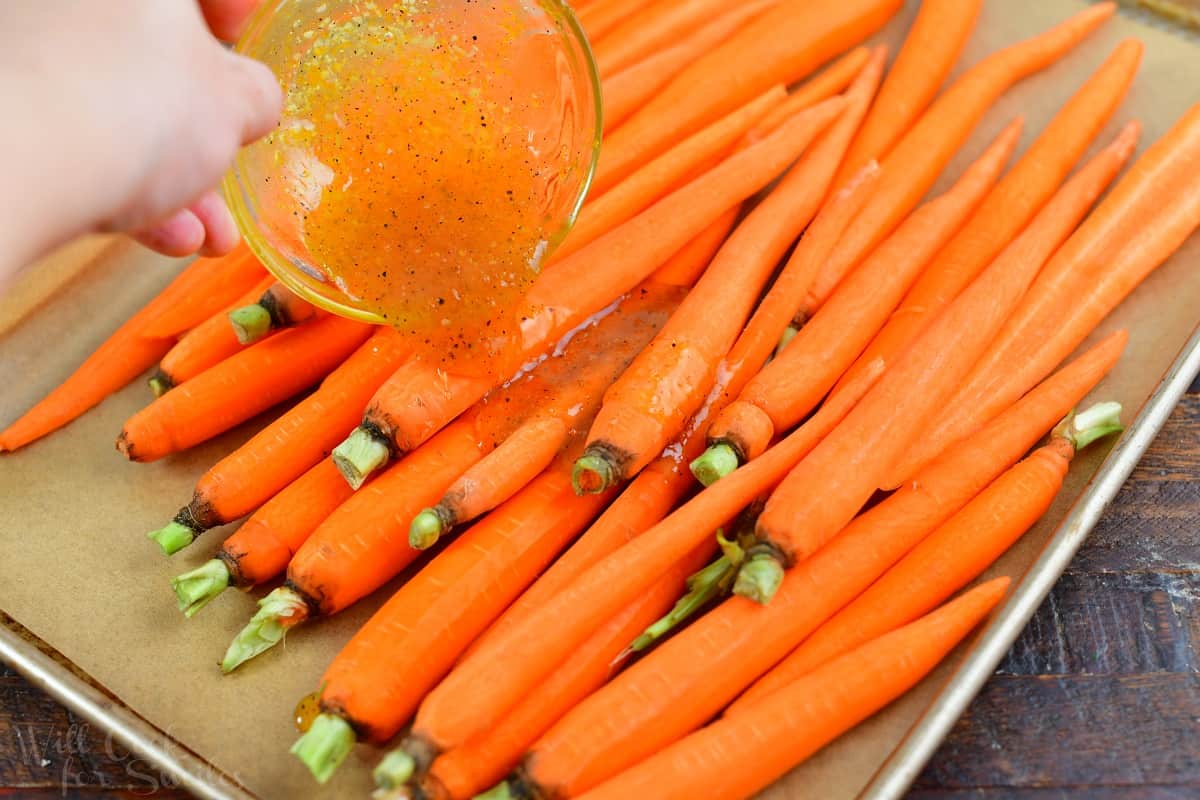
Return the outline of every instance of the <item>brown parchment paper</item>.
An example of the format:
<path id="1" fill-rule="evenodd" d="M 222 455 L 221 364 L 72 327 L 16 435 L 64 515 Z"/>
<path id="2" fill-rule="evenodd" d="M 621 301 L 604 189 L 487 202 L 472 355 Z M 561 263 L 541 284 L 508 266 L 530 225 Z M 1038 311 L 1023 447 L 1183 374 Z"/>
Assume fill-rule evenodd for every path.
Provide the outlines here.
<path id="1" fill-rule="evenodd" d="M 314 689 L 327 662 L 389 592 L 388 588 L 337 618 L 299 629 L 279 648 L 224 678 L 216 665 L 229 639 L 251 615 L 257 595 L 229 591 L 188 622 L 176 610 L 167 579 L 208 559 L 227 531 L 216 530 L 173 559 L 164 559 L 143 533 L 164 524 L 189 497 L 195 478 L 263 423 L 260 419 L 187 453 L 148 465 L 128 464 L 112 447 L 122 421 L 151 399 L 148 388 L 140 382 L 110 398 L 72 425 L 23 451 L 0 458 L 0 607 L 160 728 L 220 770 L 263 798 L 366 797 L 376 751 L 360 746 L 328 787 L 319 790 L 287 750 L 295 736 L 290 714 L 297 699 Z M 5 425 L 70 372 L 103 338 L 169 279 L 179 266 L 127 244 L 94 240 L 59 253 L 45 273 L 27 274 L 0 302 L 0 425 Z M 1026 115 L 1026 145 L 1123 36 L 1137 35 L 1148 47 L 1134 90 L 1099 141 L 1107 142 L 1123 122 L 1137 116 L 1146 125 L 1142 149 L 1200 97 L 1200 49 L 1180 37 L 1117 18 L 1060 64 L 1020 85 L 994 108 L 942 179 L 946 185 L 1015 114 Z M 1194 237 L 1098 330 L 1096 337 L 1122 326 L 1133 334 L 1125 357 L 1097 392 L 1097 399 L 1118 399 L 1131 415 L 1141 406 L 1200 319 L 1200 237 Z M 833 800 L 855 796 L 945 681 L 948 664 L 908 695 L 764 792 L 764 797 Z M 961 64 L 1041 30 L 1083 7 L 1081 0 L 988 0 Z M 991 573 L 1021 576 L 1100 463 L 1103 446 L 1079 457 L 1061 497 L 1042 522 Z M 897 44 L 916 8 L 912 2 L 878 39 Z"/>

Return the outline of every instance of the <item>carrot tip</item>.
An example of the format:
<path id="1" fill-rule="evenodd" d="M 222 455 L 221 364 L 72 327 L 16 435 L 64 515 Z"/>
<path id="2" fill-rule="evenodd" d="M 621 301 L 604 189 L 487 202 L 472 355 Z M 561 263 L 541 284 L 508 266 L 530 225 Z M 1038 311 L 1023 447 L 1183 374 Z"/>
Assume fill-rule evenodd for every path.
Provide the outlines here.
<path id="1" fill-rule="evenodd" d="M 158 543 L 164 554 L 170 556 L 185 548 L 193 542 L 198 534 L 196 530 L 176 520 L 175 520 L 162 528 L 148 533 L 146 537 Z"/>
<path id="2" fill-rule="evenodd" d="M 390 454 L 386 444 L 372 431 L 363 427 L 358 427 L 339 445 L 332 452 L 333 461 L 339 471 L 354 490 L 359 489 L 370 475 L 387 464 Z"/>
<path id="3" fill-rule="evenodd" d="M 219 559 L 212 559 L 198 568 L 182 574 L 172 579 L 171 584 L 176 596 L 178 608 L 187 618 L 191 617 L 228 587 L 230 576 L 227 566 Z"/>
<path id="4" fill-rule="evenodd" d="M 740 460 L 736 451 L 733 447 L 725 443 L 720 443 L 711 446 L 703 453 L 690 463 L 690 469 L 697 480 L 705 486 L 710 486 L 721 478 L 731 473 L 740 466 Z"/>
<path id="5" fill-rule="evenodd" d="M 148 383 L 155 397 L 161 397 L 171 389 L 174 388 L 174 383 L 167 375 L 160 370 L 156 370 L 154 374 L 148 379 Z"/>
<path id="6" fill-rule="evenodd" d="M 1065 439 L 1070 442 L 1076 451 L 1080 450 L 1100 439 L 1110 435 L 1122 432 L 1124 428 L 1120 420 L 1122 405 L 1116 401 L 1098 403 L 1081 412 L 1069 414 L 1055 429 L 1052 435 Z"/>
<path id="7" fill-rule="evenodd" d="M 356 742 L 356 736 L 351 726 L 340 717 L 330 714 L 322 713 L 315 718 L 309 730 L 294 743 L 290 750 L 309 770 L 318 783 L 322 784 L 326 783 L 349 753 Z"/>
<path id="8" fill-rule="evenodd" d="M 402 748 L 396 748 L 385 755 L 373 771 L 372 775 L 377 787 L 381 790 L 392 791 L 399 789 L 410 781 L 416 769 L 416 764 L 412 756 Z"/>
<path id="9" fill-rule="evenodd" d="M 577 495 L 592 494 L 598 494 L 606 490 L 617 481 L 616 471 L 610 461 L 601 454 L 585 452 L 575 463 L 572 473 L 572 484 Z"/>
<path id="10" fill-rule="evenodd" d="M 775 553 L 756 553 L 749 556 L 738 571 L 733 590 L 734 594 L 741 596 L 763 605 L 768 604 L 778 589 L 784 577 L 784 569 Z"/>
<path id="11" fill-rule="evenodd" d="M 221 664 L 222 672 L 229 673 L 248 660 L 269 649 L 282 640 L 289 629 L 304 621 L 308 615 L 308 607 L 303 598 L 287 585 L 274 590 L 259 601 L 259 610 L 237 635 L 226 652 Z"/>
<path id="12" fill-rule="evenodd" d="M 423 510 L 411 521 L 409 533 L 409 545 L 416 550 L 424 550 L 432 547 L 451 526 L 445 518 L 442 506 L 441 505 Z"/>
<path id="13" fill-rule="evenodd" d="M 249 345 L 265 337 L 270 331 L 272 327 L 272 317 L 268 310 L 259 304 L 251 304 L 232 310 L 227 315 L 239 343 L 243 345 Z"/>

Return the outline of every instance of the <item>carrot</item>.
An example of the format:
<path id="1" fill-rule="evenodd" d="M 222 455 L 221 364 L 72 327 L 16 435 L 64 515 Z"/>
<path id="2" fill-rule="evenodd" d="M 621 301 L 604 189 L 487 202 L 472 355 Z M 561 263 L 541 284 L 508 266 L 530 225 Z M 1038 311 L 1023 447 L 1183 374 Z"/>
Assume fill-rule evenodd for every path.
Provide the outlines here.
<path id="1" fill-rule="evenodd" d="M 712 21 L 693 32 L 677 44 L 646 57 L 603 80 L 604 114 L 604 132 L 609 133 L 654 95 L 657 91 L 689 64 L 723 41 L 748 22 L 775 4 L 779 0 L 751 0 L 716 16 Z"/>
<path id="2" fill-rule="evenodd" d="M 288 564 L 286 582 L 259 601 L 259 610 L 231 644 L 221 664 L 227 673 L 278 643 L 288 630 L 312 618 L 337 613 L 386 583 L 414 560 L 419 552 L 407 546 L 407 523 L 419 509 L 432 503 L 466 467 L 478 460 L 480 451 L 471 419 L 462 419 L 449 426 L 416 451 L 358 491 L 331 513 L 299 548 Z"/>
<path id="3" fill-rule="evenodd" d="M 721 159 L 748 130 L 784 98 L 783 87 L 776 87 L 683 141 L 627 178 L 610 191 L 586 204 L 580 213 L 569 235 L 555 252 L 554 259 L 560 261 L 640 213 L 660 199 L 709 169 L 713 161 Z"/>
<path id="4" fill-rule="evenodd" d="M 323 459 L 273 497 L 257 511 L 224 542 L 216 557 L 197 568 L 176 577 L 171 582 L 181 611 L 190 618 L 229 586 L 250 587 L 274 578 L 286 569 L 288 562 L 307 538 L 353 492 L 328 459 Z"/>
<path id="5" fill-rule="evenodd" d="M 1013 84 L 1059 60 L 1115 12 L 1115 3 L 1107 2 L 1094 5 L 1041 34 L 991 54 L 959 77 L 929 108 L 895 146 L 882 163 L 883 174 L 878 191 L 847 232 L 845 239 L 818 275 L 810 294 L 809 306 L 817 308 L 847 273 L 908 214 L 930 187 L 991 105 Z"/>
<path id="6" fill-rule="evenodd" d="M 324 313 L 279 282 L 273 282 L 253 304 L 246 304 L 236 308 L 228 313 L 228 322 L 232 327 L 240 344 L 247 345 L 259 340 L 270 333 L 306 322 Z"/>
<path id="7" fill-rule="evenodd" d="M 150 302 L 108 337 L 75 371 L 38 403 L 0 433 L 0 451 L 14 451 L 62 427 L 124 386 L 157 362 L 174 344 L 173 337 L 147 338 L 141 334 L 145 326 L 160 316 L 170 312 L 198 292 L 201 297 L 208 287 L 208 259 L 202 259 L 192 263 Z"/>
<path id="8" fill-rule="evenodd" d="M 899 52 L 859 133 L 852 144 L 835 182 L 839 186 L 870 161 L 882 161 L 894 145 L 909 129 L 934 98 L 956 62 L 977 21 L 983 0 L 923 0 Z"/>
<path id="9" fill-rule="evenodd" d="M 730 209 L 668 259 L 654 274 L 653 279 L 657 282 L 668 285 L 687 286 L 693 285 L 708 267 L 740 216 L 741 206 Z"/>
<path id="10" fill-rule="evenodd" d="M 632 476 L 654 459 L 701 405 L 714 381 L 717 364 L 733 343 L 778 260 L 806 226 L 823 198 L 824 188 L 809 181 L 811 171 L 800 168 L 791 171 L 735 230 L 700 280 L 656 338 L 606 392 L 604 402 L 589 433 L 587 447 L 575 466 L 573 477 L 578 491 L 601 491 Z M 845 105 L 845 100 L 829 100 L 799 115 L 812 120 L 801 135 L 813 140 Z"/>
<path id="11" fill-rule="evenodd" d="M 774 130 L 793 115 L 846 90 L 855 80 L 876 54 L 882 51 L 886 54 L 886 46 L 873 49 L 865 47 L 858 47 L 838 59 L 802 85 L 788 94 L 787 98 L 766 115 L 748 134 L 749 141 L 756 141 Z"/>
<path id="12" fill-rule="evenodd" d="M 1140 62 L 1143 44 L 1130 38 L 1122 42 L 1090 78 L 1061 109 L 950 243 L 946 245 L 910 290 L 886 326 L 860 356 L 859 362 L 865 364 L 877 357 L 892 362 L 936 314 L 965 287 L 1044 206 L 1125 96 Z M 844 382 L 857 371 L 857 364 L 842 377 Z"/>
<path id="13" fill-rule="evenodd" d="M 1119 332 L 1097 346 L 1006 411 L 977 436 L 946 452 L 913 481 L 856 519 L 811 559 L 788 571 L 777 596 L 766 608 L 740 597 L 732 597 L 671 638 L 567 715 L 547 736 L 563 742 L 580 735 L 588 747 L 561 751 L 562 759 L 548 759 L 544 750 L 536 771 L 518 776 L 518 789 L 556 788 L 570 795 L 619 771 L 702 725 L 834 613 L 857 596 L 906 553 L 1015 462 L 1087 393 L 1114 364 L 1128 338 Z M 486 689 L 469 694 L 472 701 L 488 698 L 516 676 L 500 671 L 516 664 L 529 673 L 539 667 L 547 649 L 572 637 L 574 620 L 613 598 L 636 596 L 643 587 L 628 578 L 630 567 L 622 564 L 623 571 L 609 573 L 584 592 L 576 584 L 561 591 L 540 615 L 524 624 L 520 635 L 509 636 L 512 649 L 487 648 L 497 668 L 473 677 L 489 682 Z M 740 475 L 741 469 L 698 496 L 717 490 Z M 555 638 L 537 637 L 537 631 L 556 630 Z M 472 707 L 481 714 L 489 707 L 482 704 Z M 482 647 L 473 658 L 481 661 L 485 654 Z"/>
<path id="14" fill-rule="evenodd" d="M 987 269 L 934 320 L 839 427 L 782 482 L 759 519 L 757 553 L 748 557 L 741 571 L 751 573 L 739 587 L 766 601 L 783 565 L 806 558 L 853 517 L 882 480 L 893 463 L 910 447 L 982 354 L 1039 271 L 1135 147 L 1139 128 L 1131 123 L 1090 167 L 1074 177 Z M 818 499 L 804 484 L 820 474 L 822 483 Z"/>
<path id="15" fill-rule="evenodd" d="M 1021 118 L 1009 125 L 949 191 L 919 208 L 838 289 L 820 314 L 803 326 L 783 352 L 747 383 L 738 400 L 721 410 L 708 430 L 709 446 L 733 452 L 737 462 L 747 462 L 763 451 L 777 432 L 788 429 L 810 412 L 888 319 L 889 314 L 920 271 L 969 216 L 997 178 L 1020 138 Z M 715 453 L 697 467 L 708 472 L 706 464 L 719 456 Z"/>
<path id="16" fill-rule="evenodd" d="M 619 666 L 626 643 L 667 608 L 678 593 L 688 572 L 700 565 L 709 547 L 708 542 L 680 562 L 645 594 L 634 601 L 602 627 L 496 726 L 462 747 L 440 755 L 420 781 L 419 793 L 428 800 L 466 800 L 500 780 L 530 744 L 572 707 L 609 679 Z M 409 762 L 402 750 L 398 756 L 385 756 L 373 773 L 377 783 L 382 789 L 396 789 L 403 783 Z"/>
<path id="17" fill-rule="evenodd" d="M 450 545 L 404 585 L 349 641 L 321 677 L 321 716 L 292 749 L 321 784 L 328 780 L 357 737 L 379 743 L 393 736 L 415 710 L 423 694 L 447 672 L 472 639 L 484 630 L 603 506 L 607 496 L 575 497 L 567 473 L 552 468 Z"/>
<path id="18" fill-rule="evenodd" d="M 859 645 L 904 625 L 931 611 L 956 591 L 977 577 L 1044 515 L 1058 494 L 1076 451 L 1098 439 L 1120 431 L 1120 404 L 1103 402 L 1079 414 L 1072 414 L 1055 430 L 1049 443 L 1004 473 L 906 555 L 869 588 L 809 636 L 789 657 L 766 674 L 725 711 L 727 715 L 752 707 L 757 701 Z"/>
<path id="19" fill-rule="evenodd" d="M 208 470 L 197 482 L 191 502 L 179 511 L 172 523 L 150 534 L 169 555 L 184 547 L 209 528 L 229 523 L 254 510 L 298 479 L 304 472 L 327 456 L 335 444 L 354 426 L 371 394 L 409 354 L 409 347 L 399 333 L 392 328 L 382 327 L 323 381 L 319 389 L 267 426 L 239 448 Z"/>
<path id="20" fill-rule="evenodd" d="M 692 33 L 706 20 L 726 10 L 728 6 L 727 0 L 660 0 L 648 8 L 617 25 L 592 49 L 601 78 L 612 75 Z"/>
<path id="21" fill-rule="evenodd" d="M 166 353 L 148 382 L 156 397 L 161 396 L 171 389 L 198 375 L 241 350 L 242 346 L 229 326 L 226 314 L 230 308 L 235 308 L 260 295 L 273 281 L 272 277 L 264 276 L 254 286 L 189 331 Z"/>
<path id="22" fill-rule="evenodd" d="M 117 440 L 117 449 L 131 461 L 151 461 L 192 446 L 224 432 L 313 384 L 333 369 L 371 335 L 371 326 L 331 317 L 278 335 L 243 350 L 161 397 L 126 421 Z"/>
<path id="23" fill-rule="evenodd" d="M 1200 107 L 1198 103 L 1144 153 L 1056 255 L 947 406 L 938 415 L 921 444 L 883 476 L 883 484 L 901 479 L 945 446 L 967 434 L 1001 408 L 1005 399 L 1019 394 L 1073 350 L 1101 320 L 1200 225 Z"/>
<path id="24" fill-rule="evenodd" d="M 603 192 L 670 147 L 675 142 L 776 84 L 790 85 L 802 79 L 824 63 L 850 49 L 878 29 L 900 8 L 900 0 L 850 0 L 832 5 L 801 0 L 783 0 L 681 72 L 607 138 L 593 184 L 593 191 Z"/>
<path id="25" fill-rule="evenodd" d="M 868 643 L 783 688 L 767 700 L 749 706 L 742 715 L 720 720 L 689 736 L 581 795 L 581 800 L 616 800 L 652 796 L 660 800 L 683 800 L 701 796 L 715 800 L 750 797 L 833 740 L 903 694 L 927 675 L 1002 599 L 1011 581 L 1003 576 L 978 587 L 919 620 Z M 484 798 L 494 800 L 508 795 L 497 793 Z"/>
<path id="26" fill-rule="evenodd" d="M 610 31 L 623 21 L 645 7 L 647 0 L 597 0 L 577 12 L 577 17 L 590 42 L 596 43 Z"/>
<path id="27" fill-rule="evenodd" d="M 515 366 L 541 354 L 551 344 L 632 289 L 721 216 L 760 189 L 793 161 L 805 143 L 798 137 L 811 123 L 802 114 L 765 139 L 727 158 L 716 167 L 541 274 L 531 287 L 523 309 L 517 316 L 522 319 L 520 347 L 503 357 L 516 363 L 499 368 L 500 374 L 515 372 Z M 354 436 L 356 453 L 347 454 L 357 473 L 364 474 L 418 444 L 483 395 L 492 386 L 489 380 L 438 370 L 418 359 L 401 368 L 375 395 L 364 414 L 364 423 Z"/>
<path id="28" fill-rule="evenodd" d="M 848 412 L 844 404 L 826 406 L 792 434 L 747 467 L 697 495 L 665 519 L 612 554 L 585 569 L 568 584 L 510 628 L 482 645 L 424 699 L 413 726 L 407 746 L 425 760 L 443 750 L 461 745 L 495 723 L 522 697 L 602 624 L 708 537 L 709 532 L 779 480 L 786 471 Z M 545 637 L 546 630 L 555 630 L 556 636 Z"/>
<path id="29" fill-rule="evenodd" d="M 149 339 L 178 337 L 219 311 L 257 284 L 264 277 L 264 268 L 243 242 L 230 254 L 217 258 L 196 259 L 194 278 L 189 279 L 190 286 L 172 306 L 162 308 L 140 328 L 140 335 Z"/>

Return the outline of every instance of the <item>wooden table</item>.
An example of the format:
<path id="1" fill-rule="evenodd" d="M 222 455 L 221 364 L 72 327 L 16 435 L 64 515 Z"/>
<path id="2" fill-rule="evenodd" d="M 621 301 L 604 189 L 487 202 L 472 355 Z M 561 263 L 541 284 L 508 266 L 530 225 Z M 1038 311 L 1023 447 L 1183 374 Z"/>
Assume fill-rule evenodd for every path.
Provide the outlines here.
<path id="1" fill-rule="evenodd" d="M 1188 800 L 1200 797 L 1200 414 L 1200 384 L 1196 383 L 1021 638 L 918 780 L 910 796 L 912 800 Z M 0 788 L 0 795 L 27 798 L 183 798 L 149 765 L 131 756 L 0 664 Z"/>

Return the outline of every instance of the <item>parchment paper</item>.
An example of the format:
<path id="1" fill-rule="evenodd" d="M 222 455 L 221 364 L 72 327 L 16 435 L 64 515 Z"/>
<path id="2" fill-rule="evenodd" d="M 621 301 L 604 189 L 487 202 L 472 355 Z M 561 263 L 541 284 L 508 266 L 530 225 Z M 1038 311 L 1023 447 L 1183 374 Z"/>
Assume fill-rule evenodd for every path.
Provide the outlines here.
<path id="1" fill-rule="evenodd" d="M 298 698 L 313 690 L 328 660 L 388 593 L 388 588 L 339 617 L 292 633 L 283 646 L 225 678 L 216 666 L 229 639 L 251 615 L 256 597 L 229 591 L 188 622 L 176 610 L 167 579 L 208 559 L 228 531 L 214 530 L 192 547 L 168 561 L 143 534 L 165 523 L 189 497 L 195 478 L 262 424 L 262 419 L 185 454 L 145 466 L 125 462 L 112 447 L 122 421 L 151 399 L 149 389 L 139 381 L 71 425 L 21 452 L 0 457 L 0 608 L 77 664 L 144 717 L 263 798 L 366 797 L 375 751 L 360 746 L 327 789 L 319 790 L 287 750 L 295 736 L 290 714 Z M 0 302 L 0 425 L 6 424 L 57 383 L 179 267 L 132 246 L 92 242 L 54 258 L 53 271 L 26 279 Z M 1171 34 L 1117 18 L 1059 65 L 1026 81 L 994 108 L 941 182 L 951 180 L 1014 115 L 1026 115 L 1026 145 L 1123 36 L 1138 35 L 1148 45 L 1145 60 L 1130 96 L 1099 141 L 1107 142 L 1122 123 L 1136 116 L 1145 124 L 1144 148 L 1200 97 L 1200 49 Z M 1200 317 L 1200 237 L 1194 237 L 1176 257 L 1149 279 L 1095 335 L 1127 326 L 1133 335 L 1124 359 L 1097 392 L 1097 399 L 1118 399 L 1131 415 L 1142 405 Z M 853 798 L 945 680 L 946 666 L 909 695 L 812 759 L 764 794 L 767 798 Z M 1079 0 L 989 0 L 961 63 L 971 64 L 993 49 L 1041 30 L 1083 7 Z M 1020 576 L 1095 470 L 1105 450 L 1100 446 L 1079 457 L 1061 497 L 1042 523 L 991 572 Z M 896 44 L 916 8 L 912 2 L 880 38 Z M 74 277 L 56 293 L 48 290 L 49 275 Z"/>

